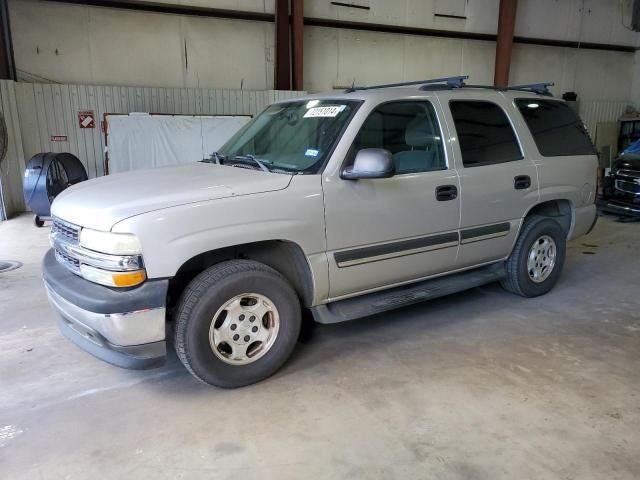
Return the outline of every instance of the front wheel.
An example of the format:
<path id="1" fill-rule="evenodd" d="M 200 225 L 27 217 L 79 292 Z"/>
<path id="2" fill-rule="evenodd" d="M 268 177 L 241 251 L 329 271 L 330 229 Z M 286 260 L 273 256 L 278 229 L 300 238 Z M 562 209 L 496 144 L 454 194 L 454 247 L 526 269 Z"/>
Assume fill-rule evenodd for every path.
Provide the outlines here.
<path id="1" fill-rule="evenodd" d="M 551 218 L 545 217 L 530 217 L 525 220 L 511 255 L 506 262 L 507 276 L 500 282 L 504 289 L 525 297 L 535 297 L 546 293 L 551 290 L 557 281 L 563 266 L 566 252 L 566 236 L 561 226 Z"/>
<path id="2" fill-rule="evenodd" d="M 295 346 L 300 332 L 301 318 L 300 305 L 295 291 L 278 272 L 263 264 L 247 260 L 231 260 L 214 266 L 199 274 L 185 289 L 177 310 L 175 329 L 175 345 L 178 356 L 186 368 L 198 379 L 209 384 L 226 388 L 240 387 L 260 381 L 275 373 L 289 357 Z"/>

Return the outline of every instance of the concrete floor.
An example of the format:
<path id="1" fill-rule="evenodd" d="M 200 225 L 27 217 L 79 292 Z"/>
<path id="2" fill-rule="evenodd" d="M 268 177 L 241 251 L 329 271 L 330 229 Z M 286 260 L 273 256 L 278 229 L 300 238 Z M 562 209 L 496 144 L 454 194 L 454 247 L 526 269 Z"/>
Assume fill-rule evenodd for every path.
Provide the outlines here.
<path id="1" fill-rule="evenodd" d="M 107 478 L 148 479 L 253 478 L 302 479 L 356 478 L 510 479 L 640 479 L 640 223 L 621 223 L 602 217 L 592 235 L 571 243 L 564 273 L 557 287 L 547 296 L 527 300 L 504 292 L 495 284 L 396 312 L 335 326 L 319 326 L 310 344 L 300 346 L 287 366 L 276 376 L 260 384 L 231 392 L 206 386 L 191 378 L 174 357 L 163 368 L 146 372 L 126 371 L 100 362 L 63 339 L 57 330 L 40 281 L 39 261 L 48 246 L 46 229 L 36 230 L 29 215 L 0 224 L 0 258 L 23 261 L 23 268 L 0 275 L 0 479 L 67 479 Z"/>

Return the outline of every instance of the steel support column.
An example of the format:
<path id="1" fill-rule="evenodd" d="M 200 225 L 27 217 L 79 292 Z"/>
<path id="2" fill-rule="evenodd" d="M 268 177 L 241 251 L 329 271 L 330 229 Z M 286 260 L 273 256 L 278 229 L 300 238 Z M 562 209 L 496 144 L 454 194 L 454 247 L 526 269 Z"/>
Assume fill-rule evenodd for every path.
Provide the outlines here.
<path id="1" fill-rule="evenodd" d="M 275 57 L 274 80 L 274 88 L 277 90 L 291 90 L 290 49 L 289 14 L 289 0 L 275 0 Z"/>
<path id="2" fill-rule="evenodd" d="M 0 79 L 7 79 L 16 80 L 16 74 L 12 43 L 7 0 L 0 0 Z"/>
<path id="3" fill-rule="evenodd" d="M 304 0 L 291 0 L 291 17 L 292 39 L 292 70 L 293 90 L 301 91 L 304 89 L 303 84 L 303 41 L 304 19 Z"/>
<path id="4" fill-rule="evenodd" d="M 499 9 L 498 28 L 496 43 L 494 86 L 503 87 L 509 85 L 509 73 L 511 61 L 517 5 L 517 0 L 501 0 Z"/>

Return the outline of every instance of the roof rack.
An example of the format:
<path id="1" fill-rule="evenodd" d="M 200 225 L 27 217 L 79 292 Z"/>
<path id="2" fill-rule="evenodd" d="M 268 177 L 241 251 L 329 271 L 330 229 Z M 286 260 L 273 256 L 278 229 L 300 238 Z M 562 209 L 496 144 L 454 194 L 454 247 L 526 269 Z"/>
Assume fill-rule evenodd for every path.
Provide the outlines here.
<path id="1" fill-rule="evenodd" d="M 437 88 L 439 84 L 448 89 L 463 88 L 463 87 L 489 89 L 499 91 L 523 91 L 535 93 L 542 95 L 551 96 L 551 93 L 547 87 L 553 86 L 554 82 L 546 82 L 500 87 L 489 85 L 478 85 L 464 84 L 469 77 L 467 74 L 462 76 L 455 76 L 424 80 L 368 86 L 353 86 L 344 91 L 347 93 L 358 91 L 388 88 L 406 86 L 419 85 L 421 90 L 426 90 L 435 87 Z"/>
<path id="2" fill-rule="evenodd" d="M 370 86 L 353 86 L 345 91 L 347 94 L 355 91 L 379 89 L 396 87 L 418 85 L 440 84 L 439 83 L 445 84 L 449 88 L 460 88 L 464 86 L 464 80 L 469 79 L 468 74 L 463 76 L 455 76 L 424 80 L 398 83 L 385 84 Z"/>
<path id="3" fill-rule="evenodd" d="M 543 95 L 551 95 L 551 93 L 547 87 L 554 86 L 554 82 L 544 82 L 542 83 L 537 83 L 521 85 L 511 86 L 506 87 L 507 90 L 512 90 L 529 91 Z"/>

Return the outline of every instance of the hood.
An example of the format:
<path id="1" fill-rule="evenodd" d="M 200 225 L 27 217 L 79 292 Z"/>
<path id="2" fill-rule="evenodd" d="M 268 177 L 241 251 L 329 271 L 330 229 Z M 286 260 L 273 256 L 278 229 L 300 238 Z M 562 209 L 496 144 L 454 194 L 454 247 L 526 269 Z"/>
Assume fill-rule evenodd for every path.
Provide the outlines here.
<path id="1" fill-rule="evenodd" d="M 108 231 L 118 222 L 126 218 L 156 210 L 192 203 L 200 202 L 233 196 L 245 195 L 280 190 L 288 186 L 292 177 L 289 175 L 199 162 L 187 165 L 135 171 L 110 175 L 83 182 L 64 190 L 54 201 L 51 209 L 52 215 L 77 225 L 99 230 Z"/>
<path id="2" fill-rule="evenodd" d="M 615 170 L 624 169 L 640 171 L 640 154 L 625 153 L 619 157 L 615 160 L 613 166 Z"/>

